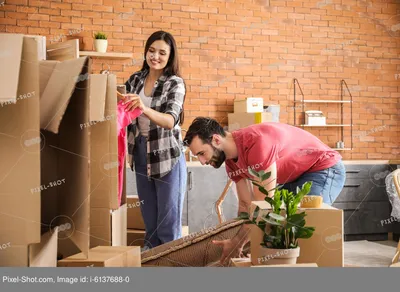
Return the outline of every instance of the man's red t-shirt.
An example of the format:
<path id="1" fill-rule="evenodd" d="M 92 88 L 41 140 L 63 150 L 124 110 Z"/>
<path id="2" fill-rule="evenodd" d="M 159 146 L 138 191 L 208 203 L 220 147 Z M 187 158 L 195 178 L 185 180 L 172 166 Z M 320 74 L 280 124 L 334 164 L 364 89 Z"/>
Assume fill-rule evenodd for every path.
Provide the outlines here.
<path id="1" fill-rule="evenodd" d="M 313 172 L 325 169 L 334 165 L 342 158 L 340 154 L 329 147 L 322 142 L 316 137 L 308 132 L 297 127 L 281 123 L 264 123 L 254 125 L 232 132 L 233 138 L 237 148 L 238 156 L 236 163 L 231 158 L 225 161 L 227 174 L 235 183 L 244 178 L 252 178 L 248 171 L 249 167 L 256 171 L 266 170 L 272 164 L 276 161 L 277 171 L 277 183 L 282 184 L 293 181 L 303 174 L 309 172 Z"/>

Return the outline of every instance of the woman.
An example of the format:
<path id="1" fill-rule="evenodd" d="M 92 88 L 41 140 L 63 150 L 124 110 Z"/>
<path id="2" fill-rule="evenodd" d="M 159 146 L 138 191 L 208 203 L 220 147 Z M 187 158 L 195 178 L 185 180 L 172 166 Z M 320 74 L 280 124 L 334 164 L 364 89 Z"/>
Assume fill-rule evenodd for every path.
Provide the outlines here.
<path id="1" fill-rule="evenodd" d="M 131 163 L 131 168 L 135 167 L 138 196 L 142 202 L 141 209 L 146 229 L 145 248 L 152 248 L 181 237 L 182 227 L 182 214 L 186 183 L 187 172 L 180 125 L 183 124 L 184 117 L 183 106 L 185 94 L 185 85 L 183 80 L 180 76 L 176 43 L 172 35 L 163 31 L 157 31 L 150 36 L 146 43 L 144 54 L 145 59 L 141 70 L 133 74 L 125 84 L 128 94 L 123 96 L 127 112 L 138 108 L 143 112 L 128 128 L 128 151 Z"/>

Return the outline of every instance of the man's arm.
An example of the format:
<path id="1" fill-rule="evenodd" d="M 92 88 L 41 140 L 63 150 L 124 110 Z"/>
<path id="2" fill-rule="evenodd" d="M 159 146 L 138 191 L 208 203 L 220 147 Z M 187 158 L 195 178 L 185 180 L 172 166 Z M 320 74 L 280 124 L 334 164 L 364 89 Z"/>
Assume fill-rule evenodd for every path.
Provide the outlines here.
<path id="1" fill-rule="evenodd" d="M 238 208 L 238 216 L 242 212 L 250 213 L 250 210 L 252 198 L 252 187 L 251 182 L 246 179 L 242 179 L 236 183 L 236 187 L 237 191 L 239 205 Z M 244 223 L 240 229 L 238 233 L 232 238 L 232 241 L 239 246 L 242 247 L 249 241 L 250 225 Z"/>
<path id="2" fill-rule="evenodd" d="M 242 212 L 250 213 L 251 203 L 252 200 L 259 201 L 263 201 L 266 195 L 259 191 L 257 186 L 254 186 L 254 193 L 253 190 L 253 186 L 251 182 L 245 179 L 241 179 L 236 185 L 238 197 L 239 205 L 238 212 L 238 216 Z M 232 239 L 234 242 L 242 247 L 249 241 L 250 225 L 244 223 L 236 236 Z M 271 172 L 271 176 L 264 185 L 265 189 L 268 191 L 274 189 L 276 186 L 276 163 L 274 163 L 266 169 L 265 172 Z M 268 195 L 272 197 L 275 191 L 271 191 Z"/>

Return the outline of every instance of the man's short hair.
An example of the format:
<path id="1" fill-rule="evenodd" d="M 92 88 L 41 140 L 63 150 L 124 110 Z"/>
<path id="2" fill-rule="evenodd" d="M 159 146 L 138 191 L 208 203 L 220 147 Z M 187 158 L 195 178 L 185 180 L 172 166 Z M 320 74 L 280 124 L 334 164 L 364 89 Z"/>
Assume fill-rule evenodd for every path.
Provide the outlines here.
<path id="1" fill-rule="evenodd" d="M 187 132 L 184 140 L 184 144 L 189 146 L 192 142 L 195 137 L 197 136 L 201 139 L 203 143 L 207 144 L 211 144 L 212 138 L 214 134 L 218 134 L 224 137 L 227 136 L 222 126 L 215 120 L 211 118 L 203 117 L 197 117 L 192 123 L 189 128 Z"/>

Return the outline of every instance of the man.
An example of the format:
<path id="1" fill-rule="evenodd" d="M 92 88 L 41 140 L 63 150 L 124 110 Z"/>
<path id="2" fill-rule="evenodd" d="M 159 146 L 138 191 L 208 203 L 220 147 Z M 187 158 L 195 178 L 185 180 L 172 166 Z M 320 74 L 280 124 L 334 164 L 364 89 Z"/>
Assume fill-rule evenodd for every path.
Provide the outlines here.
<path id="1" fill-rule="evenodd" d="M 186 133 L 185 142 L 189 147 L 192 153 L 197 156 L 202 165 L 206 164 L 218 169 L 224 162 L 229 178 L 235 182 L 239 201 L 238 215 L 242 212 L 249 212 L 253 195 L 255 200 L 264 200 L 264 195 L 258 190 L 253 194 L 253 185 L 246 179 L 253 178 L 248 170 L 271 172 L 270 179 L 263 185 L 267 191 L 275 189 L 277 183 L 296 193 L 296 187 L 301 187 L 306 181 L 312 181 L 312 186 L 309 195 L 317 195 L 322 196 L 325 203 L 332 204 L 341 192 L 345 179 L 345 169 L 341 159 L 341 155 L 324 144 L 316 137 L 308 132 L 296 127 L 280 123 L 265 123 L 253 125 L 233 132 L 226 131 L 212 118 L 199 117 L 194 120 Z M 244 225 L 233 239 L 213 242 L 223 248 L 221 264 L 233 257 L 241 256 L 242 248 L 248 241 L 249 225 Z M 273 191 L 270 191 L 269 196 L 273 196 Z"/>

